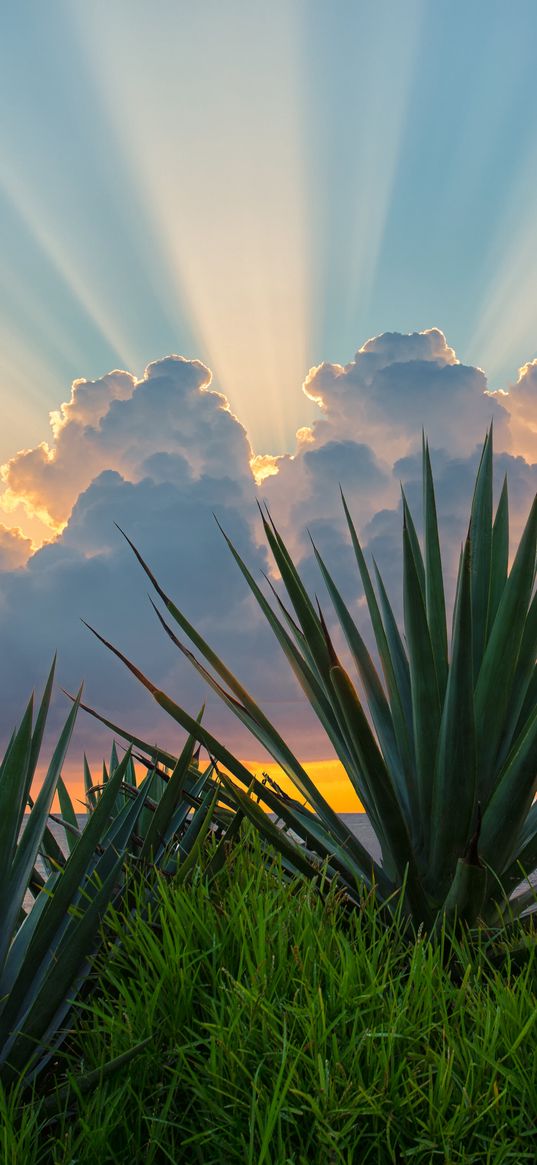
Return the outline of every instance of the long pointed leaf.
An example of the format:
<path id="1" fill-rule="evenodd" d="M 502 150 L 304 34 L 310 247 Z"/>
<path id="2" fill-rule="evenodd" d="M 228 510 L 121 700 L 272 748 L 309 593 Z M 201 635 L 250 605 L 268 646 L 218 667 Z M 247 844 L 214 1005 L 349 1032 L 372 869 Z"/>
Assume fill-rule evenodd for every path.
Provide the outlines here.
<path id="1" fill-rule="evenodd" d="M 407 816 L 409 810 L 407 789 L 390 708 L 376 670 L 364 641 L 327 567 L 312 540 L 312 545 L 326 585 L 365 689 L 372 718 L 380 745 L 402 808 Z"/>
<path id="2" fill-rule="evenodd" d="M 404 567 L 404 612 L 406 636 L 409 654 L 418 791 L 421 819 L 424 825 L 430 820 L 433 779 L 440 722 L 440 709 L 435 662 L 426 614 L 425 603 L 405 522 L 403 529 Z"/>
<path id="3" fill-rule="evenodd" d="M 425 589 L 427 617 L 436 664 L 440 697 L 442 701 L 445 692 L 448 670 L 448 654 L 445 597 L 435 495 L 428 445 L 424 441 L 423 448 L 423 472 L 425 551 Z"/>
<path id="4" fill-rule="evenodd" d="M 509 540 L 509 517 L 507 476 L 505 476 L 492 531 L 491 564 L 491 570 L 487 624 L 486 641 L 488 642 L 508 576 Z"/>
<path id="5" fill-rule="evenodd" d="M 511 855 L 513 840 L 520 831 L 537 792 L 537 705 L 525 728 L 515 743 L 499 775 L 495 789 L 484 812 L 481 839 L 481 851 L 484 858 L 497 870 L 501 870 Z"/>
<path id="6" fill-rule="evenodd" d="M 509 704 L 528 609 L 534 584 L 537 540 L 537 499 L 536 495 L 527 521 L 510 574 L 505 586 L 477 680 L 475 694 L 476 722 L 478 729 L 478 756 L 480 783 L 480 799 L 485 803 L 488 798 L 507 708 Z"/>
<path id="7" fill-rule="evenodd" d="M 492 544 L 492 424 L 483 446 L 475 487 L 471 511 L 470 534 L 472 549 L 471 569 L 472 577 L 472 623 L 473 645 L 473 664 L 474 676 L 478 676 L 482 661 L 486 638 L 487 617 L 490 599 Z"/>
<path id="8" fill-rule="evenodd" d="M 471 553 L 469 537 L 465 546 L 461 584 L 454 621 L 454 634 L 451 663 L 440 729 L 435 769 L 431 824 L 432 837 L 430 855 L 432 880 L 439 888 L 448 886 L 457 861 L 465 852 L 475 815 L 476 793 L 476 748 L 472 656 Z"/>

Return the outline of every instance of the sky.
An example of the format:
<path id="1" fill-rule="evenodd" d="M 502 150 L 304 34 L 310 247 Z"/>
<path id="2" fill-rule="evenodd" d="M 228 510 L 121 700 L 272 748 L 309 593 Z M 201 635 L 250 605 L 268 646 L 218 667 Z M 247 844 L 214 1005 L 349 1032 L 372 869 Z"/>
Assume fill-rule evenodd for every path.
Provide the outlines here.
<path id="1" fill-rule="evenodd" d="M 537 472 L 537 107 L 534 77 L 537 19 L 535 0 L 334 1 L 148 0 L 8 0 L 0 10 L 0 402 L 0 624 L 1 740 L 7 739 L 32 687 L 41 686 L 56 648 L 60 684 L 72 690 L 84 679 L 87 699 L 115 719 L 172 747 L 175 732 L 79 622 L 85 617 L 192 711 L 208 696 L 202 682 L 163 639 L 147 600 L 145 580 L 113 522 L 127 530 L 186 613 L 233 666 L 307 762 L 328 762 L 331 753 L 253 604 L 214 521 L 214 511 L 254 572 L 271 572 L 255 503 L 266 498 L 313 591 L 322 593 L 305 530 L 312 529 L 361 620 L 364 606 L 342 521 L 338 484 L 343 483 L 365 544 L 383 566 L 396 603 L 400 588 L 400 478 L 419 507 L 419 444 L 425 426 L 437 473 L 447 575 L 451 580 L 483 435 L 494 418 L 498 485 L 508 472 L 515 538 L 535 492 Z M 205 723 L 258 765 L 263 754 L 209 692 Z M 109 743 L 87 719 L 78 728 L 73 751 L 98 753 Z M 339 777 L 322 770 L 339 806 L 350 806 Z M 67 706 L 58 692 L 50 728 L 58 729 Z"/>

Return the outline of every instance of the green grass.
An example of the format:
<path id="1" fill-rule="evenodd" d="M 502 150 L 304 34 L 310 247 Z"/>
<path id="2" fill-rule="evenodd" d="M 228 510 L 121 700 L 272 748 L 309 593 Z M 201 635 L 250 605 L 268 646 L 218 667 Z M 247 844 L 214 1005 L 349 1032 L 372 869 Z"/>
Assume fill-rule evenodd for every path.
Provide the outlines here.
<path id="1" fill-rule="evenodd" d="M 362 913 L 348 918 L 333 892 L 323 901 L 314 886 L 285 882 L 277 863 L 269 870 L 260 859 L 258 843 L 248 829 L 246 840 L 231 854 L 229 864 L 209 887 L 201 876 L 178 888 L 163 880 L 159 906 L 144 920 L 141 895 L 130 919 L 111 918 L 111 934 L 123 930 L 122 946 L 110 946 L 97 965 L 98 990 L 78 1013 L 77 1028 L 64 1055 L 63 1070 L 74 1074 L 95 1069 L 149 1035 L 150 1041 L 137 1058 L 68 1108 L 63 1101 L 57 1121 L 49 1126 L 39 1100 L 18 1108 L 19 1097 L 0 1093 L 3 1161 L 8 1165 L 78 1165 L 193 1162 L 250 1165 L 352 1165 L 356 1162 L 467 1163 L 494 1165 L 535 1160 L 534 1114 L 537 1091 L 536 952 L 531 938 L 519 959 L 506 948 L 495 966 L 485 950 L 461 944 L 448 968 L 446 952 L 421 938 L 406 942 L 396 920 L 390 927 L 373 902 L 365 902 Z"/>

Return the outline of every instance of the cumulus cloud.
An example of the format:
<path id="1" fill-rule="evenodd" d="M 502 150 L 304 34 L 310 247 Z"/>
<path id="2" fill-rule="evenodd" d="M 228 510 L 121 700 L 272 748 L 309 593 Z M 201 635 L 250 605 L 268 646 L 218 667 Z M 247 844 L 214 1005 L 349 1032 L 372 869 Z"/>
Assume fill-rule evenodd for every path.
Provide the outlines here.
<path id="1" fill-rule="evenodd" d="M 18 528 L 8 528 L 0 524 L 0 571 L 14 570 L 23 565 L 29 557 L 32 549 L 32 545 L 31 540 L 25 537 Z"/>
<path id="2" fill-rule="evenodd" d="M 399 474 L 393 470 L 396 462 L 420 449 L 422 426 L 426 431 L 431 447 L 445 450 L 450 458 L 471 456 L 483 440 L 490 421 L 494 419 L 496 448 L 511 448 L 508 413 L 502 400 L 488 394 L 485 374 L 479 369 L 461 364 L 440 329 L 406 335 L 387 333 L 367 341 L 346 366 L 324 363 L 310 370 L 302 391 L 319 406 L 319 419 L 298 431 L 295 453 L 268 462 L 270 468 L 279 472 L 261 481 L 261 490 L 276 513 L 281 514 L 282 526 L 298 553 L 307 553 L 307 541 L 301 533 L 306 525 L 331 515 L 344 538 L 345 530 L 339 499 L 338 483 L 342 488 L 362 532 L 378 511 L 397 507 L 399 495 Z"/>
<path id="3" fill-rule="evenodd" d="M 431 445 L 449 448 L 453 454 L 470 453 L 476 441 L 481 439 L 490 420 L 494 419 L 500 442 L 506 437 L 507 414 L 498 401 L 486 395 L 487 385 L 484 373 L 479 369 L 461 364 L 440 330 L 433 329 L 425 332 L 403 335 L 388 333 L 370 340 L 356 352 L 354 359 L 345 366 L 325 363 L 311 370 L 303 386 L 306 396 L 318 403 L 323 417 L 312 425 L 312 437 L 318 441 L 351 430 L 393 462 L 397 457 L 404 456 L 415 444 L 422 427 L 426 429 Z"/>
<path id="4" fill-rule="evenodd" d="M 255 686 L 259 697 L 290 721 L 298 692 L 282 658 L 265 665 L 274 646 L 269 629 L 262 623 L 213 517 L 213 512 L 257 575 L 269 568 L 266 554 L 256 541 L 255 486 L 249 464 L 251 450 L 243 427 L 230 411 L 224 396 L 208 389 L 211 373 L 199 362 L 174 357 L 151 364 L 140 381 L 126 373 L 114 373 L 95 382 L 76 381 L 70 401 L 53 418 L 54 446 L 22 453 L 10 461 L 6 476 L 14 495 L 65 523 L 59 536 L 29 557 L 25 570 L 5 570 L 0 580 L 0 682 L 5 693 L 0 733 L 9 733 L 28 694 L 45 674 L 54 650 L 58 648 L 61 683 L 72 691 L 85 678 L 87 701 L 98 705 L 112 718 L 129 724 L 140 734 L 155 738 L 155 709 L 150 699 L 90 635 L 80 622 L 82 616 L 118 644 L 193 712 L 206 700 L 213 711 L 212 726 L 220 729 L 228 722 L 237 740 L 237 724 L 162 634 L 146 597 L 147 582 L 113 523 L 117 522 L 138 545 L 160 580 L 227 661 Z M 29 552 L 32 547 L 13 532 L 7 532 L 1 543 L 10 549 L 9 567 L 19 566 L 23 555 L 14 556 L 19 543 Z M 95 725 L 82 721 L 78 739 L 88 746 L 95 740 Z M 178 732 L 161 716 L 161 737 L 172 744 Z M 54 723 L 57 727 L 63 711 L 59 702 Z"/>
<path id="5" fill-rule="evenodd" d="M 62 529 L 78 496 L 103 469 L 116 469 L 126 480 L 135 481 L 144 476 L 146 460 L 155 454 L 180 455 L 196 476 L 208 471 L 218 476 L 232 458 L 234 476 L 250 477 L 249 462 L 251 452 L 244 429 L 231 414 L 225 396 L 209 389 L 212 373 L 199 361 L 173 356 L 150 364 L 140 380 L 126 372 L 115 371 L 95 381 L 78 380 L 73 383 L 70 400 L 50 415 L 54 441 L 17 453 L 3 469 L 8 504 L 21 503 L 38 515 L 53 529 Z"/>
<path id="6" fill-rule="evenodd" d="M 430 440 L 449 587 L 453 582 L 460 541 L 464 534 L 480 447 L 491 417 L 495 425 L 497 492 L 508 471 L 516 537 L 537 486 L 537 466 L 527 460 L 535 439 L 536 365 L 526 365 L 508 394 L 488 394 L 484 372 L 461 364 L 439 330 L 405 336 L 392 333 L 369 340 L 347 365 L 324 364 L 310 371 L 303 391 L 319 405 L 318 419 L 298 431 L 294 454 L 252 454 L 247 434 L 221 394 L 210 389 L 211 372 L 200 361 L 171 357 L 152 363 L 138 380 L 128 372 L 114 372 L 95 381 L 75 381 L 69 401 L 53 414 L 51 443 L 15 455 L 3 471 L 11 502 L 40 512 L 59 536 L 36 552 L 19 531 L 0 530 L 0 681 L 4 694 L 0 735 L 9 734 L 30 689 L 43 678 L 53 651 L 58 648 L 62 684 L 71 689 L 85 678 L 87 700 L 140 733 L 172 746 L 179 735 L 164 717 L 159 720 L 151 700 L 79 623 L 82 616 L 118 645 L 192 713 L 207 699 L 206 723 L 246 757 L 261 752 L 164 637 L 145 597 L 146 581 L 113 522 L 126 530 L 185 613 L 241 678 L 305 759 L 330 755 L 326 741 L 302 697 L 273 636 L 256 607 L 214 521 L 213 510 L 256 576 L 272 569 L 260 531 L 256 499 L 266 499 L 275 520 L 299 560 L 306 585 L 328 606 L 306 530 L 307 526 L 367 635 L 364 603 L 338 491 L 342 487 L 368 555 L 374 554 L 400 612 L 401 516 L 399 484 L 402 480 L 419 524 L 421 504 L 420 451 L 422 423 Z M 82 720 L 78 740 L 87 747 L 95 747 L 95 725 Z M 55 724 L 66 708 L 59 705 Z"/>

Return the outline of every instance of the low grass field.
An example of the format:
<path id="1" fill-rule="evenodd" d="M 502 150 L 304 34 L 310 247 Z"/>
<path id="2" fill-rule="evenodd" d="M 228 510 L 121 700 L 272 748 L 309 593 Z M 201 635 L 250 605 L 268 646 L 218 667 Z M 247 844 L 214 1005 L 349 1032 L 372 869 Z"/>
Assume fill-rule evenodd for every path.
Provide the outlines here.
<path id="1" fill-rule="evenodd" d="M 254 834 L 248 830 L 219 875 L 209 884 L 198 872 L 181 888 L 163 879 L 157 906 L 144 912 L 142 885 L 128 919 L 107 915 L 109 939 L 94 969 L 97 987 L 76 1010 L 73 1032 L 61 1050 L 60 1079 L 95 1069 L 97 1076 L 87 1093 L 60 1100 L 54 1117 L 40 1098 L 1 1093 L 1 1158 L 5 1165 L 78 1165 L 195 1162 L 211 1165 L 352 1165 L 358 1162 L 462 1163 L 488 1165 L 536 1160 L 535 1114 L 537 1090 L 537 960 L 535 936 L 516 928 L 503 942 L 462 940 L 455 949 L 406 934 L 397 916 L 390 921 L 371 899 L 351 915 L 333 892 L 323 895 L 321 886 L 286 880 L 277 861 L 267 867 Z M 110 1078 L 99 1083 L 98 1068 L 146 1038 L 148 1043 Z"/>

